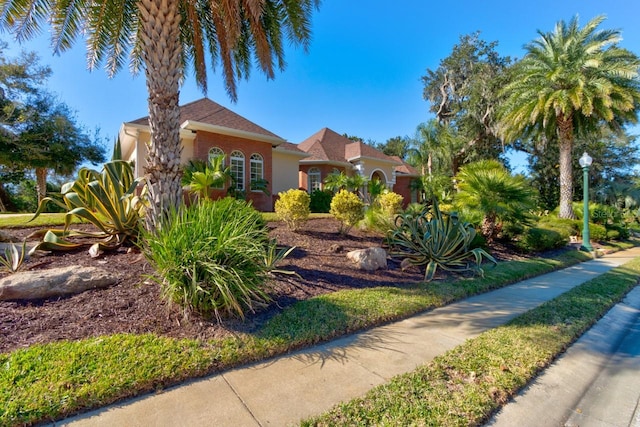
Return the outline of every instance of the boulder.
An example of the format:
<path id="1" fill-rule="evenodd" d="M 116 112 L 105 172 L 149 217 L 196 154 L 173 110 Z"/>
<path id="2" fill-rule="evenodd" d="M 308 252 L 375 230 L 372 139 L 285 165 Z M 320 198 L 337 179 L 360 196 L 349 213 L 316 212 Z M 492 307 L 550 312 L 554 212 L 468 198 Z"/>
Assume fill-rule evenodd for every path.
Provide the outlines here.
<path id="1" fill-rule="evenodd" d="M 374 271 L 380 269 L 387 269 L 387 255 L 385 249 L 378 247 L 364 249 L 351 251 L 347 253 L 347 258 L 357 265 L 357 268 L 368 271 Z"/>
<path id="2" fill-rule="evenodd" d="M 79 293 L 91 289 L 108 287 L 118 282 L 118 277 L 98 267 L 89 267 L 69 266 L 66 267 L 32 271 L 18 272 L 0 279 L 0 300 L 27 300 L 48 298 Z"/>

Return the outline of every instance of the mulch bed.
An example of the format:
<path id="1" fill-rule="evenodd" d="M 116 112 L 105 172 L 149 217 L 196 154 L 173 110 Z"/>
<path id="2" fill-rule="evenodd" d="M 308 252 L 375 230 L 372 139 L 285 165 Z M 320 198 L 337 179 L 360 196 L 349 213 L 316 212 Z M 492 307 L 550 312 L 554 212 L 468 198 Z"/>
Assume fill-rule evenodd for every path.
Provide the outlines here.
<path id="1" fill-rule="evenodd" d="M 75 340 L 90 337 L 120 333 L 152 333 L 168 337 L 206 339 L 223 337 L 233 333 L 254 331 L 269 318 L 294 302 L 338 290 L 383 286 L 400 286 L 422 280 L 424 272 L 415 267 L 402 272 L 398 262 L 389 261 L 389 269 L 370 272 L 357 270 L 346 257 L 347 251 L 382 245 L 384 239 L 379 235 L 354 229 L 346 236 L 337 233 L 338 224 L 333 218 L 311 219 L 297 232 L 291 232 L 281 223 L 269 223 L 271 237 L 276 238 L 279 244 L 297 248 L 278 266 L 298 273 L 300 277 L 281 275 L 269 284 L 269 292 L 274 301 L 256 313 L 249 313 L 244 321 L 230 319 L 220 324 L 193 314 L 186 318 L 180 308 L 162 301 L 158 284 L 147 278 L 154 271 L 140 253 L 128 252 L 125 248 L 95 259 L 90 258 L 86 250 L 35 256 L 28 260 L 23 268 L 27 270 L 43 269 L 73 265 L 90 265 L 102 267 L 120 276 L 119 282 L 110 288 L 88 291 L 68 297 L 27 302 L 23 301 L 0 302 L 0 352 L 8 352 L 36 344 L 64 340 Z M 3 233 L 21 240 L 35 229 L 4 229 Z"/>

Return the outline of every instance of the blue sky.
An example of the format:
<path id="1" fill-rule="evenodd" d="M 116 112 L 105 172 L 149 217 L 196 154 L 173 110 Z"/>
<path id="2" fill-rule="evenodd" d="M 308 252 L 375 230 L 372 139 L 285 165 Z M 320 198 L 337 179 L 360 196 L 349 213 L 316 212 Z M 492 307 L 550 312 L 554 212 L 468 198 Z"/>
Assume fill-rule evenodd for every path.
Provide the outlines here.
<path id="1" fill-rule="evenodd" d="M 569 20 L 578 13 L 582 24 L 599 14 L 607 17 L 601 28 L 622 30 L 622 46 L 640 55 L 640 1 L 634 0 L 576 0 L 461 0 L 454 2 L 403 0 L 393 3 L 380 0 L 324 0 L 313 18 L 313 39 L 308 53 L 290 46 L 286 51 L 287 69 L 270 82 L 255 69 L 248 81 L 240 82 L 237 103 L 232 103 L 225 93 L 219 74 L 210 72 L 208 97 L 293 143 L 300 142 L 323 127 L 378 142 L 397 136 L 413 135 L 418 124 L 429 119 L 429 105 L 423 98 L 421 76 L 438 67 L 440 60 L 448 56 L 461 35 L 479 31 L 485 41 L 498 41 L 498 53 L 522 58 L 524 45 L 537 37 L 537 30 L 551 31 L 558 20 Z M 48 87 L 76 111 L 79 123 L 91 129 L 99 127 L 103 136 L 112 141 L 116 136 L 121 123 L 147 115 L 146 90 L 143 73 L 134 78 L 126 68 L 110 80 L 103 69 L 87 72 L 83 40 L 77 40 L 75 47 L 59 56 L 52 55 L 47 34 L 18 46 L 6 32 L 0 36 L 12 46 L 11 56 L 21 49 L 39 52 L 43 64 L 49 65 L 54 70 Z M 180 102 L 186 103 L 205 96 L 197 89 L 193 77 L 189 76 L 181 91 Z"/>

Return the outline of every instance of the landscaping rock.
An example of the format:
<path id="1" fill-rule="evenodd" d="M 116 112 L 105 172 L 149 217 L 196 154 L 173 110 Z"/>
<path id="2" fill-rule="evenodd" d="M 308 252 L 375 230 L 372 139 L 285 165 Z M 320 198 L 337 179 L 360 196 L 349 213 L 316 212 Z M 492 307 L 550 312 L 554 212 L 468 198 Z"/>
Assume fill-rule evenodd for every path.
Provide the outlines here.
<path id="1" fill-rule="evenodd" d="M 364 249 L 351 251 L 347 253 L 347 258 L 357 265 L 357 268 L 368 271 L 374 271 L 380 269 L 387 269 L 387 255 L 385 249 L 378 247 Z"/>
<path id="2" fill-rule="evenodd" d="M 339 253 L 343 251 L 344 249 L 345 248 L 341 245 L 337 244 L 332 244 L 329 249 L 330 252 L 333 253 Z"/>
<path id="3" fill-rule="evenodd" d="M 0 232 L 0 242 L 4 242 L 6 243 L 15 241 L 9 235 L 1 231 Z"/>
<path id="4" fill-rule="evenodd" d="M 119 278 L 103 269 L 96 267 L 69 266 L 43 270 L 20 272 L 0 279 L 0 300 L 28 300 L 48 298 L 79 293 L 91 289 L 108 287 L 116 283 Z"/>

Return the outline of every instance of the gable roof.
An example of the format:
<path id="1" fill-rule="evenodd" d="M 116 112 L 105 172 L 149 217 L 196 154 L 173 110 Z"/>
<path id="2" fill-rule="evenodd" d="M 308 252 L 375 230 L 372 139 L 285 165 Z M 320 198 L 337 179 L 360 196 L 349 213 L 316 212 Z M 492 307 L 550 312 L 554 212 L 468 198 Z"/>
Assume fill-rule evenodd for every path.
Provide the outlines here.
<path id="1" fill-rule="evenodd" d="M 343 163 L 347 163 L 345 156 L 345 146 L 351 141 L 343 136 L 325 127 L 302 142 L 298 144 L 298 148 L 312 155 L 304 161 L 322 161 Z"/>
<path id="2" fill-rule="evenodd" d="M 401 164 L 395 168 L 395 172 L 399 174 L 410 176 L 420 176 L 420 173 L 413 167 L 399 157 L 397 156 L 392 156 L 393 159 L 397 161 L 397 162 Z"/>
<path id="3" fill-rule="evenodd" d="M 203 98 L 198 100 L 188 103 L 180 107 L 180 118 L 181 128 L 196 130 L 202 130 L 211 132 L 237 136 L 269 142 L 276 146 L 286 141 L 284 139 L 217 103 L 207 98 Z M 140 118 L 127 123 L 142 126 L 148 126 L 148 116 Z"/>
<path id="4" fill-rule="evenodd" d="M 274 148 L 274 152 L 282 153 L 295 156 L 302 158 L 305 158 L 310 156 L 309 154 L 298 148 L 298 145 L 287 142 L 283 142 L 283 143 Z"/>
<path id="5" fill-rule="evenodd" d="M 353 141 L 342 135 L 330 129 L 325 127 L 297 145 L 302 150 L 310 154 L 309 158 L 303 160 L 303 162 L 309 162 L 348 163 L 362 158 L 367 158 L 394 164 L 400 163 L 376 149 L 360 141 Z"/>

